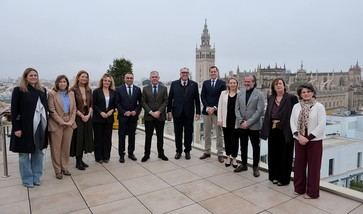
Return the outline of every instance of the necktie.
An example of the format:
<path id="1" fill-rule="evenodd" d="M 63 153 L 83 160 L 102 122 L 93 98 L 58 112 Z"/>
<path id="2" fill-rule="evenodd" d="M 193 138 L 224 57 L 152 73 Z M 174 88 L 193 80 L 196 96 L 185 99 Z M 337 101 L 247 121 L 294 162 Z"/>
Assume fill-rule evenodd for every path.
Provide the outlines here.
<path id="1" fill-rule="evenodd" d="M 183 85 L 185 88 L 186 84 L 186 81 L 183 81 Z"/>
<path id="2" fill-rule="evenodd" d="M 215 86 L 215 80 L 214 79 L 210 80 L 212 81 L 211 84 L 212 88 L 216 87 Z"/>
<path id="3" fill-rule="evenodd" d="M 153 96 L 156 97 L 157 95 L 157 89 L 155 85 L 153 87 Z"/>
<path id="4" fill-rule="evenodd" d="M 131 86 L 128 86 L 128 93 L 131 98 L 132 95 Z"/>

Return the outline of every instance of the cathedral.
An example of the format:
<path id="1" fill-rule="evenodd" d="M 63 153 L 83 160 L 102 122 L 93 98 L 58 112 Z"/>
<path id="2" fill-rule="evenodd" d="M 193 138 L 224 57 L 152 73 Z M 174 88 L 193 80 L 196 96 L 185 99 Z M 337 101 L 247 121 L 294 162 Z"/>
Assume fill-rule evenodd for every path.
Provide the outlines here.
<path id="1" fill-rule="evenodd" d="M 305 82 L 310 82 L 317 89 L 317 98 L 325 107 L 328 114 L 344 112 L 348 111 L 353 112 L 363 112 L 363 91 L 362 70 L 357 61 L 356 64 L 351 66 L 347 71 L 333 72 L 318 72 L 306 71 L 302 62 L 299 69 L 295 72 L 290 72 L 285 66 L 271 66 L 263 67 L 259 65 L 252 71 L 240 71 L 238 66 L 236 72 L 232 71 L 225 74 L 225 79 L 232 76 L 236 77 L 241 84 L 243 81 L 243 76 L 252 74 L 255 75 L 257 79 L 257 88 L 261 89 L 267 97 L 270 93 L 270 87 L 273 80 L 278 77 L 282 77 L 285 81 L 287 85 L 287 90 L 291 93 L 296 94 L 296 90 L 299 85 Z M 195 78 L 199 86 L 201 86 L 203 81 L 209 78 L 209 67 L 215 65 L 215 47 L 210 45 L 210 35 L 208 29 L 207 22 L 205 19 L 204 28 L 201 37 L 201 43 L 199 47 L 196 47 L 196 61 Z"/>
<path id="2" fill-rule="evenodd" d="M 249 72 L 245 71 L 241 72 L 238 67 L 236 72 L 231 71 L 224 77 L 227 78 L 233 76 L 237 78 L 242 83 L 244 76 L 252 74 L 256 76 L 257 82 L 257 88 L 261 89 L 267 97 L 270 93 L 271 82 L 276 78 L 279 77 L 284 79 L 287 86 L 287 90 L 291 93 L 296 94 L 296 90 L 299 85 L 306 82 L 312 83 L 317 92 L 317 98 L 325 107 L 328 113 L 328 114 L 349 111 L 356 112 L 363 111 L 363 82 L 361 77 L 362 73 L 362 70 L 357 61 L 356 64 L 351 66 L 346 72 L 341 71 L 339 72 L 309 72 L 304 69 L 303 62 L 299 69 L 295 72 L 288 71 L 285 66 L 279 66 L 275 65 L 274 67 L 269 66 L 265 67 L 258 65 L 257 68 Z"/>

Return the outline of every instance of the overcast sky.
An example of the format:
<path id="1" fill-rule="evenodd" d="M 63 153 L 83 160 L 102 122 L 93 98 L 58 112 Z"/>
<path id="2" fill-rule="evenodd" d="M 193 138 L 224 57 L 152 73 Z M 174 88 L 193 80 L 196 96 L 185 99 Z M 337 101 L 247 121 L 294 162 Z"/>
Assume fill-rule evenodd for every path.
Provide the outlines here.
<path id="1" fill-rule="evenodd" d="M 194 74 L 195 66 L 195 47 L 200 45 L 200 39 L 205 19 L 207 19 L 212 44 L 216 46 L 216 63 L 222 75 L 226 72 L 233 70 L 239 65 L 241 70 L 255 69 L 259 63 L 263 66 L 286 64 L 286 68 L 296 72 L 302 60 L 307 71 L 347 71 L 350 65 L 355 64 L 357 60 L 363 64 L 363 0 L 223 0 L 134 0 L 130 1 L 114 0 L 93 1 L 89 0 L 64 0 L 60 1 L 38 0 L 0 0 L 0 69 L 1 77 L 19 77 L 25 68 L 30 66 L 38 69 L 41 78 L 52 79 L 59 74 L 65 74 L 72 78 L 81 68 L 89 71 L 92 80 L 98 80 L 115 58 L 124 57 L 132 61 L 136 80 L 147 76 L 152 69 L 158 70 L 163 81 L 177 79 L 179 67 L 188 66 Z"/>

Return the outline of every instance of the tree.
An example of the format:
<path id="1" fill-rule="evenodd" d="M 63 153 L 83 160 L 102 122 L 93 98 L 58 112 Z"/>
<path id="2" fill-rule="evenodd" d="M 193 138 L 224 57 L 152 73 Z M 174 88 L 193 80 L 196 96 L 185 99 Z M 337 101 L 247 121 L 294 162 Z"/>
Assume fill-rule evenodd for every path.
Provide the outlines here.
<path id="1" fill-rule="evenodd" d="M 109 65 L 109 70 L 108 68 L 107 73 L 111 74 L 113 77 L 115 82 L 115 86 L 118 86 L 124 83 L 123 76 L 128 72 L 132 72 L 132 65 L 131 61 L 124 58 L 116 59 L 118 58 L 114 59 L 114 60 L 112 65 Z"/>

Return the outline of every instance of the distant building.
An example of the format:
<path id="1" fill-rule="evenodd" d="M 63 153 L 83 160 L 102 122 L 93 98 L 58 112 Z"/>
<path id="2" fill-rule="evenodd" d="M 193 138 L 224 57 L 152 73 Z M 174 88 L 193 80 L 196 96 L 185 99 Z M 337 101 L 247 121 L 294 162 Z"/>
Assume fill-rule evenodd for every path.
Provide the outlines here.
<path id="1" fill-rule="evenodd" d="M 307 72 L 304 68 L 302 63 L 301 66 L 295 74 L 285 69 L 285 64 L 282 68 L 277 66 L 273 67 L 268 66 L 264 68 L 259 65 L 254 71 L 246 72 L 248 71 L 240 72 L 238 66 L 236 74 L 232 71 L 226 74 L 226 78 L 233 76 L 237 78 L 241 83 L 244 76 L 252 74 L 256 76 L 257 80 L 257 88 L 260 88 L 264 92 L 266 96 L 270 93 L 270 87 L 273 79 L 280 77 L 284 79 L 287 85 L 288 91 L 296 94 L 296 90 L 299 85 L 306 82 L 313 84 L 317 91 L 317 98 L 325 107 L 328 113 L 329 114 L 339 110 L 359 111 L 363 111 L 363 83 L 361 78 L 362 71 L 357 61 L 356 65 L 350 67 L 347 72 L 339 71 L 341 72 Z"/>
<path id="2" fill-rule="evenodd" d="M 201 41 L 200 48 L 196 47 L 196 69 L 195 71 L 196 79 L 195 79 L 199 86 L 200 88 L 201 86 L 203 81 L 207 79 L 209 79 L 209 68 L 214 65 L 215 65 L 215 47 L 212 48 L 210 42 L 210 35 L 208 31 L 207 23 L 206 19 L 205 22 L 203 32 L 201 36 Z"/>

